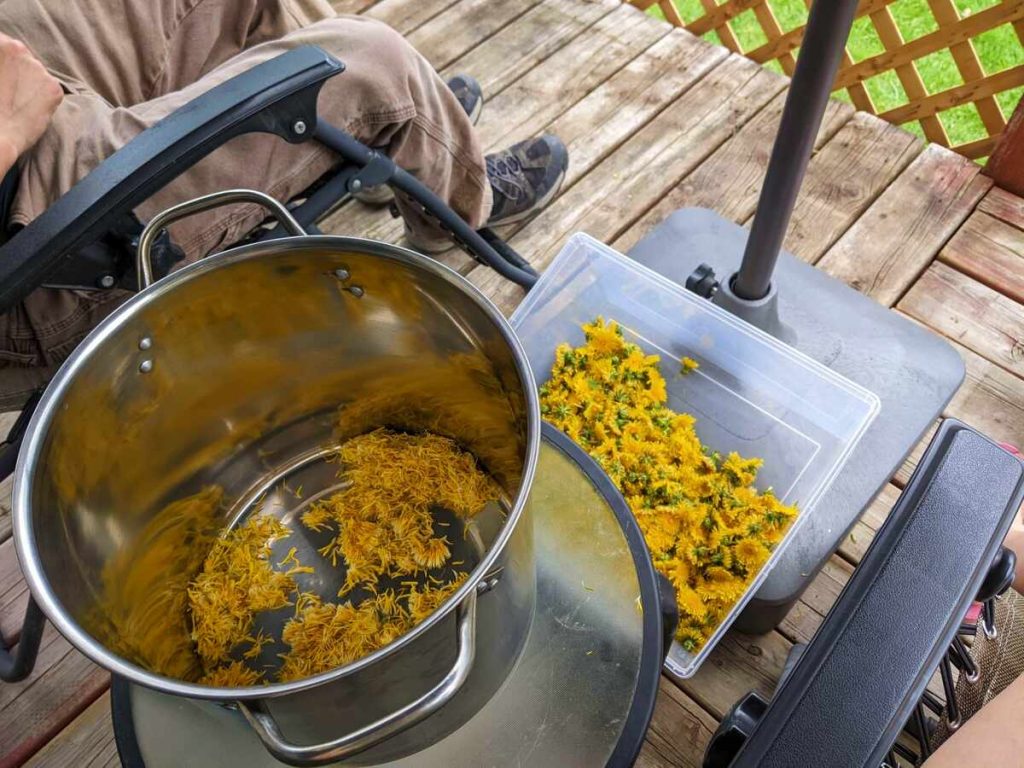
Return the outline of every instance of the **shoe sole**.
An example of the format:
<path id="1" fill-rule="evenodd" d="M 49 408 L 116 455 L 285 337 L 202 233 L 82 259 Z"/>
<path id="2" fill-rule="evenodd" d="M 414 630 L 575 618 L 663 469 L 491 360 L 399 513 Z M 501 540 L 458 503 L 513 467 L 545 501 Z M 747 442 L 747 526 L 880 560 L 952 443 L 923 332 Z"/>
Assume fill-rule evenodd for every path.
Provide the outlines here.
<path id="1" fill-rule="evenodd" d="M 431 241 L 426 243 L 418 242 L 411 237 L 408 229 L 405 230 L 405 239 L 410 247 L 414 250 L 426 255 L 431 256 L 440 255 L 456 248 L 455 242 L 448 238 Z"/>
<path id="2" fill-rule="evenodd" d="M 565 180 L 567 169 L 562 171 L 550 190 L 536 203 L 530 208 L 501 220 L 488 222 L 485 226 L 492 228 L 505 226 L 523 221 L 536 215 L 546 208 L 551 201 L 559 192 Z"/>

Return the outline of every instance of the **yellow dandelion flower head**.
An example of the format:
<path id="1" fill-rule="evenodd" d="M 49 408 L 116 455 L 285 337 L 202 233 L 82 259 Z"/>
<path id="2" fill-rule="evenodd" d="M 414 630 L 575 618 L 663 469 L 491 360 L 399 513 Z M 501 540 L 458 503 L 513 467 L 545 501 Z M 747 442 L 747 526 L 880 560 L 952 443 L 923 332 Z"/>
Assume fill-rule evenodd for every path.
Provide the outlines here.
<path id="1" fill-rule="evenodd" d="M 656 377 L 651 376 L 647 391 L 651 402 L 661 404 L 667 402 L 667 390 L 665 380 L 660 375 Z"/>
<path id="2" fill-rule="evenodd" d="M 750 572 L 756 572 L 766 562 L 770 555 L 770 552 L 766 546 L 760 542 L 751 538 L 745 538 L 736 544 L 733 551 L 736 560 L 740 563 Z"/>
<path id="3" fill-rule="evenodd" d="M 699 627 L 685 624 L 681 624 L 678 629 L 676 635 L 677 642 L 687 651 L 691 653 L 695 653 L 701 649 L 706 642 L 707 638 L 703 630 Z"/>
<path id="4" fill-rule="evenodd" d="M 676 584 L 677 602 L 680 613 L 685 616 L 694 618 L 699 620 L 704 618 L 708 612 L 704 602 L 696 591 L 687 585 L 680 585 Z"/>
<path id="5" fill-rule="evenodd" d="M 592 323 L 582 327 L 590 349 L 595 354 L 600 356 L 607 355 L 617 355 L 623 352 L 625 346 L 620 327 L 613 321 L 605 325 L 603 318 L 599 317 Z"/>
<path id="6" fill-rule="evenodd" d="M 650 368 L 650 363 L 640 348 L 633 345 L 628 345 L 627 353 L 621 364 L 621 368 L 624 373 L 637 374 L 642 374 Z"/>

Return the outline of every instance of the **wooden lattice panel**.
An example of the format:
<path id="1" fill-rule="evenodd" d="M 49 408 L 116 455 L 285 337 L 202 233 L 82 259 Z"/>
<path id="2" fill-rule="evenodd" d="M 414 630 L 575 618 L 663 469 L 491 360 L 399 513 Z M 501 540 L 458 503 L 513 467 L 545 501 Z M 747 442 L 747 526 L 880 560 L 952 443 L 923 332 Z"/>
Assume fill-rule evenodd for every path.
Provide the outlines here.
<path id="1" fill-rule="evenodd" d="M 1024 63 L 989 73 L 982 66 L 972 40 L 982 34 L 1007 24 L 1013 25 L 1018 41 L 1024 46 L 1024 0 L 1005 0 L 970 15 L 961 15 L 953 0 L 926 0 L 936 28 L 931 32 L 907 41 L 893 17 L 890 6 L 898 0 L 861 0 L 857 18 L 868 20 L 884 50 L 855 62 L 847 49 L 834 88 L 845 90 L 856 107 L 896 124 L 918 123 L 926 138 L 949 148 L 952 142 L 940 118 L 943 112 L 972 103 L 976 109 L 985 133 L 974 139 L 950 147 L 972 159 L 989 156 L 1006 126 L 1007 116 L 995 97 L 1024 84 Z M 687 20 L 681 12 L 681 0 L 628 0 L 643 11 L 657 5 L 667 20 L 700 36 L 714 31 L 723 45 L 760 63 L 776 62 L 786 74 L 792 74 L 805 26 L 783 29 L 771 4 L 779 0 L 699 0 L 702 14 Z M 919 71 L 920 60 L 947 50 L 959 72 L 960 84 L 930 93 Z M 893 72 L 906 98 L 903 104 L 880 111 L 864 84 L 866 80 Z M 749 12 L 755 17 L 766 42 L 744 49 L 733 28 L 738 17 Z"/>

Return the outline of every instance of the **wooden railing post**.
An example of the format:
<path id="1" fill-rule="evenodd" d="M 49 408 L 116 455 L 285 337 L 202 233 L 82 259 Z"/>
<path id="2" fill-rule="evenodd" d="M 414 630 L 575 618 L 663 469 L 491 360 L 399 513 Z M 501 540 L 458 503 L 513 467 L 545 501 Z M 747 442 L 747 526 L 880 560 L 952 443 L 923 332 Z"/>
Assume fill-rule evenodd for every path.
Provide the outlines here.
<path id="1" fill-rule="evenodd" d="M 984 173 L 994 180 L 997 186 L 1016 195 L 1024 196 L 1024 97 L 1018 104 L 1009 122 L 1003 131 L 997 144 L 984 169 Z"/>

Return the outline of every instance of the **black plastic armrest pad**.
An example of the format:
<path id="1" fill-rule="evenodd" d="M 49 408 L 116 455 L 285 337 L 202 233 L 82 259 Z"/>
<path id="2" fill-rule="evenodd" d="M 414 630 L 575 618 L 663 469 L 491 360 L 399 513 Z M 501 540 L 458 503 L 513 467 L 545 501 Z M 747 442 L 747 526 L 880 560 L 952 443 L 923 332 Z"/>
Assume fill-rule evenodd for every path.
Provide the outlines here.
<path id="1" fill-rule="evenodd" d="M 38 285 L 65 258 L 102 235 L 117 220 L 171 180 L 232 137 L 254 131 L 273 132 L 295 143 L 309 138 L 316 127 L 316 101 L 323 81 L 344 69 L 341 63 L 317 47 L 305 46 L 288 51 L 226 81 L 188 103 L 143 132 L 103 162 L 0 249 L 0 312 L 6 311 Z M 292 129 L 300 118 L 307 128 L 299 135 Z"/>
<path id="2" fill-rule="evenodd" d="M 845 589 L 787 680 L 783 683 L 762 720 L 733 763 L 733 768 L 759 766 L 878 766 L 908 718 L 975 596 L 1024 496 L 1024 464 L 962 423 L 949 419 L 942 424 L 912 478 Z"/>

